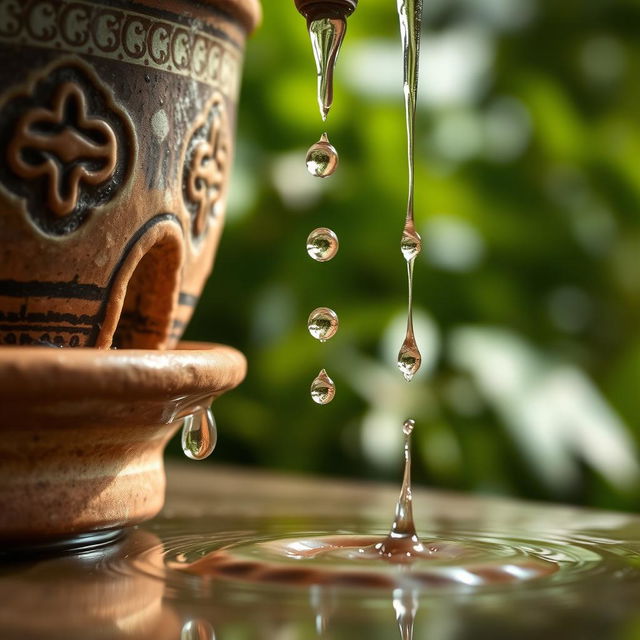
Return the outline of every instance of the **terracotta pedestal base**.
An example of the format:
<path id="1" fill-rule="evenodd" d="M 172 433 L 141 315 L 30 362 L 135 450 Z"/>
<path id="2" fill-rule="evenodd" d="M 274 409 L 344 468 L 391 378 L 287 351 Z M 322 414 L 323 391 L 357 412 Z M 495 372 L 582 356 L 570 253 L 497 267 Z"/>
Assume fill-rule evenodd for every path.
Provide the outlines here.
<path id="1" fill-rule="evenodd" d="M 0 347 L 0 537 L 6 544 L 70 537 L 87 532 L 118 528 L 146 520 L 157 514 L 164 503 L 165 478 L 162 455 L 165 445 L 180 426 L 183 418 L 238 384 L 247 371 L 244 356 L 232 348 L 220 345 L 183 343 L 181 349 L 169 351 L 75 349 Z"/>

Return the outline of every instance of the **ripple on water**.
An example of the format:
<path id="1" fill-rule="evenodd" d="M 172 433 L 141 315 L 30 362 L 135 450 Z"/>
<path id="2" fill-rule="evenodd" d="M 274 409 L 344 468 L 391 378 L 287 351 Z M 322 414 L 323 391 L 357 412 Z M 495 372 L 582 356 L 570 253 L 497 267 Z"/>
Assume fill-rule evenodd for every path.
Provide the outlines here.
<path id="1" fill-rule="evenodd" d="M 366 535 L 317 531 L 297 533 L 286 527 L 261 534 L 258 528 L 212 533 L 183 534 L 170 528 L 162 532 L 162 543 L 128 558 L 127 570 L 140 571 L 157 576 L 176 588 L 199 579 L 247 585 L 256 584 L 300 587 L 317 584 L 359 588 L 382 589 L 401 587 L 417 588 L 430 593 L 493 589 L 527 583 L 530 587 L 552 586 L 609 575 L 612 579 L 618 579 L 630 571 L 636 572 L 632 559 L 638 555 L 616 541 L 604 545 L 596 538 L 553 535 L 509 536 L 493 532 L 450 531 L 422 537 L 425 552 L 409 562 L 387 561 L 374 550 L 375 544 L 384 539 L 384 534 Z"/>

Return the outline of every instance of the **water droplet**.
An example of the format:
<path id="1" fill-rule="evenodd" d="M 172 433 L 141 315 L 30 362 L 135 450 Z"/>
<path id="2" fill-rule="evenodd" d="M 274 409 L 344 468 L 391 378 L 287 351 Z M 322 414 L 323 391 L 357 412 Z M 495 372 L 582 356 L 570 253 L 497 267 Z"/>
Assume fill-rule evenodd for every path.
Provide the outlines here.
<path id="1" fill-rule="evenodd" d="M 195 460 L 202 460 L 208 457 L 214 451 L 217 441 L 217 430 L 215 421 L 210 408 L 202 408 L 194 413 L 185 417 L 183 422 L 181 443 L 184 454 L 189 458 Z"/>
<path id="2" fill-rule="evenodd" d="M 333 77 L 335 65 L 346 30 L 346 20 L 342 17 L 328 17 L 309 21 L 308 28 L 317 72 L 318 82 L 317 92 L 321 118 L 325 121 L 333 101 Z"/>
<path id="3" fill-rule="evenodd" d="M 337 332 L 339 325 L 338 316 L 334 311 L 326 307 L 320 307 L 313 310 L 309 316 L 308 321 L 308 329 L 310 334 L 315 338 L 322 342 L 326 341 L 333 337 Z"/>
<path id="4" fill-rule="evenodd" d="M 335 398 L 335 386 L 333 382 L 329 377 L 323 368 L 312 382 L 310 390 L 312 399 L 318 404 L 324 405 L 329 403 Z"/>
<path id="5" fill-rule="evenodd" d="M 215 640 L 215 634 L 213 629 L 207 621 L 202 619 L 194 619 L 186 622 L 182 628 L 180 638 L 180 640 Z"/>
<path id="6" fill-rule="evenodd" d="M 411 419 L 409 419 L 404 422 L 403 427 L 403 433 L 407 436 L 411 434 L 415 426 L 415 420 Z"/>
<path id="7" fill-rule="evenodd" d="M 413 223 L 408 223 L 403 230 L 401 241 L 401 251 L 406 261 L 412 260 L 421 252 L 422 246 L 422 242 L 421 237 L 415 229 Z"/>
<path id="8" fill-rule="evenodd" d="M 336 150 L 329 141 L 326 133 L 323 133 L 319 141 L 312 145 L 307 152 L 306 161 L 307 168 L 310 174 L 317 177 L 324 178 L 333 174 L 338 165 L 338 154 Z"/>
<path id="9" fill-rule="evenodd" d="M 415 342 L 411 337 L 407 337 L 399 351 L 397 365 L 406 380 L 410 382 L 419 369 L 421 364 L 421 354 Z"/>
<path id="10" fill-rule="evenodd" d="M 319 262 L 325 262 L 331 260 L 336 254 L 339 247 L 339 243 L 337 235 L 331 230 L 323 226 L 312 231 L 307 238 L 307 252 L 310 257 Z"/>

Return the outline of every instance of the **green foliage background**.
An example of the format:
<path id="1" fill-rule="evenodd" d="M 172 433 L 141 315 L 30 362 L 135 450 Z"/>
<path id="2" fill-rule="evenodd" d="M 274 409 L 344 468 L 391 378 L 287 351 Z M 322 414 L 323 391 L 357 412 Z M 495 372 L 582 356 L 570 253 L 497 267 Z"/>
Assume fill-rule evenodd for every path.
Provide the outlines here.
<path id="1" fill-rule="evenodd" d="M 635 458 L 640 412 L 640 116 L 639 3 L 635 0 L 481 0 L 434 0 L 425 3 L 420 103 L 417 123 L 416 216 L 426 247 L 416 266 L 415 296 L 426 370 L 408 386 L 394 368 L 406 303 L 405 265 L 398 249 L 406 201 L 406 152 L 398 27 L 394 0 L 363 0 L 351 19 L 337 70 L 334 105 L 325 128 L 341 155 L 336 175 L 322 182 L 304 174 L 304 151 L 323 131 L 315 99 L 315 72 L 304 22 L 290 2 L 264 1 L 264 22 L 248 45 L 238 125 L 236 160 L 228 217 L 215 268 L 186 337 L 232 344 L 248 355 L 249 373 L 244 385 L 215 402 L 221 442 L 212 459 L 308 473 L 395 479 L 399 473 L 401 420 L 416 418 L 416 480 L 434 486 L 634 509 L 640 495 Z M 333 228 L 340 237 L 340 251 L 333 261 L 319 265 L 306 256 L 305 237 L 318 225 Z M 325 305 L 337 310 L 341 324 L 337 337 L 322 346 L 309 336 L 304 325 L 311 309 Z M 333 404 L 319 408 L 309 399 L 309 381 L 325 366 L 339 389 Z"/>

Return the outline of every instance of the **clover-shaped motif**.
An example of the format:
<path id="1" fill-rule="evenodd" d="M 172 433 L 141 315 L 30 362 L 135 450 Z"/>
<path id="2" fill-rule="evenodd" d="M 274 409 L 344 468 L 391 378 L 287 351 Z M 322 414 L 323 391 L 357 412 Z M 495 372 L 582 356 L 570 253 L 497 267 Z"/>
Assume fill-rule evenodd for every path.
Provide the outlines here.
<path id="1" fill-rule="evenodd" d="M 202 138 L 192 146 L 191 158 L 186 175 L 185 191 L 193 213 L 193 234 L 198 237 L 205 229 L 207 216 L 216 214 L 216 207 L 221 199 L 226 180 L 226 175 L 230 149 L 228 133 L 222 98 L 220 97 L 214 100 L 207 115 L 208 130 Z"/>
<path id="2" fill-rule="evenodd" d="M 85 96 L 81 88 L 71 81 L 60 85 L 54 96 L 52 108 L 33 107 L 20 118 L 7 149 L 7 161 L 12 171 L 21 178 L 28 180 L 47 178 L 47 207 L 58 218 L 68 216 L 76 209 L 81 193 L 81 184 L 95 187 L 104 183 L 112 177 L 117 163 L 117 138 L 112 128 L 104 119 L 88 116 Z"/>

